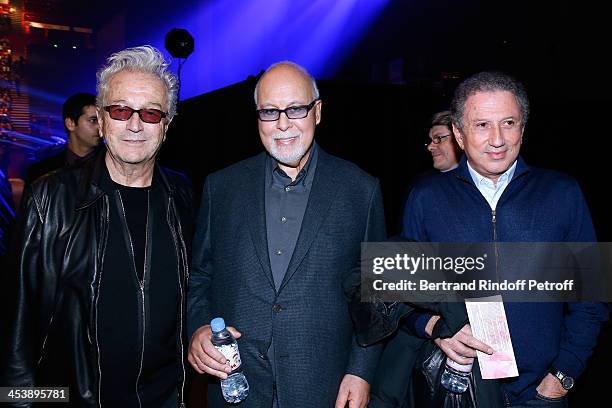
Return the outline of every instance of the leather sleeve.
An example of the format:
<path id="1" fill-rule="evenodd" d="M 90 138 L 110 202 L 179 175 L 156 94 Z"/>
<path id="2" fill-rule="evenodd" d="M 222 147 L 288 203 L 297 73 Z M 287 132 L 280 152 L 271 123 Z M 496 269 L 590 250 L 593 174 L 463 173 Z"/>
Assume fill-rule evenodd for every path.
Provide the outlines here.
<path id="1" fill-rule="evenodd" d="M 36 386 L 35 374 L 36 366 L 44 351 L 44 344 L 46 335 L 52 322 L 54 306 L 56 301 L 57 277 L 49 271 L 55 268 L 45 268 L 45 254 L 50 252 L 52 245 L 44 245 L 52 240 L 54 223 L 45 223 L 45 211 L 41 202 L 41 194 L 28 189 L 24 198 L 25 203 L 17 229 L 17 255 L 9 272 L 15 276 L 10 281 L 12 287 L 8 289 L 13 291 L 8 343 L 8 351 L 1 384 L 5 386 Z"/>

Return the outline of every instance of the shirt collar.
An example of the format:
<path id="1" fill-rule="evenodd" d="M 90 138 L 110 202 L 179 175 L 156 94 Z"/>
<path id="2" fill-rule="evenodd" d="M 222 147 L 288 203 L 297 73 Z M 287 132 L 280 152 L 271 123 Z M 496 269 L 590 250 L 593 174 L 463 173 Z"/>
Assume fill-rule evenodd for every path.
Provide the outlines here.
<path id="1" fill-rule="evenodd" d="M 308 160 L 297 176 L 295 180 L 291 181 L 291 178 L 279 167 L 277 160 L 268 154 L 267 157 L 269 173 L 271 175 L 270 180 L 271 186 L 274 182 L 275 178 L 287 179 L 286 186 L 296 185 L 300 183 L 305 186 L 312 183 L 313 177 L 308 177 L 312 168 L 313 173 L 316 168 L 316 164 L 318 157 L 318 145 L 313 141 Z"/>
<path id="2" fill-rule="evenodd" d="M 476 186 L 485 185 L 492 187 L 494 186 L 493 181 L 474 170 L 467 160 L 467 167 L 470 175 Z M 516 169 L 517 163 L 516 159 L 513 164 L 499 177 L 496 184 L 495 183 L 496 188 L 504 184 L 509 182 L 513 177 Z"/>

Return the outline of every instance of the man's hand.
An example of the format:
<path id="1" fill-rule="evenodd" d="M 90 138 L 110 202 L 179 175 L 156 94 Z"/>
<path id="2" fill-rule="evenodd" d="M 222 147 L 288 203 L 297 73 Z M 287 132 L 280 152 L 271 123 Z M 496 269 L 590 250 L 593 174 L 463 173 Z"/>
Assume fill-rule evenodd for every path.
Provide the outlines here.
<path id="1" fill-rule="evenodd" d="M 563 388 L 559 380 L 553 375 L 549 373 L 544 378 L 540 383 L 536 389 L 539 394 L 545 397 L 550 398 L 558 398 L 562 397 L 566 395 L 568 391 Z"/>
<path id="2" fill-rule="evenodd" d="M 370 394 L 370 386 L 368 382 L 357 376 L 349 374 L 346 374 L 341 383 L 335 405 L 335 408 L 345 408 L 348 401 L 349 408 L 365 408 L 369 402 Z"/>
<path id="3" fill-rule="evenodd" d="M 189 347 L 188 360 L 196 371 L 201 374 L 207 373 L 222 379 L 226 379 L 231 370 L 225 357 L 214 346 L 211 341 L 212 333 L 210 325 L 206 325 L 199 328 L 193 335 Z M 228 330 L 237 340 L 242 334 L 232 327 L 227 327 Z"/>
<path id="4" fill-rule="evenodd" d="M 488 354 L 493 354 L 494 352 L 493 348 L 477 339 L 473 336 L 469 324 L 467 324 L 451 338 L 437 339 L 434 340 L 436 344 L 440 347 L 449 358 L 459 364 L 466 365 L 473 363 L 473 359 L 477 356 L 476 352 L 477 350 Z"/>

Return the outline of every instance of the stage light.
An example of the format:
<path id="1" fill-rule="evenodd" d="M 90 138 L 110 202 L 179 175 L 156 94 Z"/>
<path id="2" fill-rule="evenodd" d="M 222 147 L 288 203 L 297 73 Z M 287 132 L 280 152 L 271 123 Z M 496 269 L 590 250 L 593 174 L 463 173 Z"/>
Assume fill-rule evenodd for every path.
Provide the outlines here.
<path id="1" fill-rule="evenodd" d="M 194 48 L 194 39 L 188 31 L 184 29 L 174 28 L 166 34 L 165 39 L 165 47 L 172 56 L 176 58 L 186 58 L 193 52 Z"/>
<path id="2" fill-rule="evenodd" d="M 158 13 L 130 42 L 149 44 L 161 49 L 181 65 L 185 54 L 175 57 L 174 50 L 163 42 L 179 26 L 199 41 L 181 71 L 181 96 L 188 98 L 233 84 L 259 72 L 276 61 L 291 60 L 307 68 L 314 77 L 320 79 L 332 79 L 391 0 L 240 0 L 217 0 L 199 1 L 191 0 L 198 7 L 168 9 L 165 13 Z"/>

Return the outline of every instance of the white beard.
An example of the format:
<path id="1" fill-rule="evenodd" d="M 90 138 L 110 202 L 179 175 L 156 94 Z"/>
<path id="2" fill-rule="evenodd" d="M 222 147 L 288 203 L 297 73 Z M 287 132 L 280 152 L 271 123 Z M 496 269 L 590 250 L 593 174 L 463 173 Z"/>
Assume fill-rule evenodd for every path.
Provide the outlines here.
<path id="1" fill-rule="evenodd" d="M 309 147 L 303 145 L 300 132 L 293 132 L 289 133 L 280 133 L 273 135 L 271 146 L 270 155 L 280 163 L 291 166 L 297 165 L 307 151 Z M 276 144 L 275 140 L 280 139 L 292 138 L 297 136 L 297 140 L 290 146 L 280 146 Z"/>

